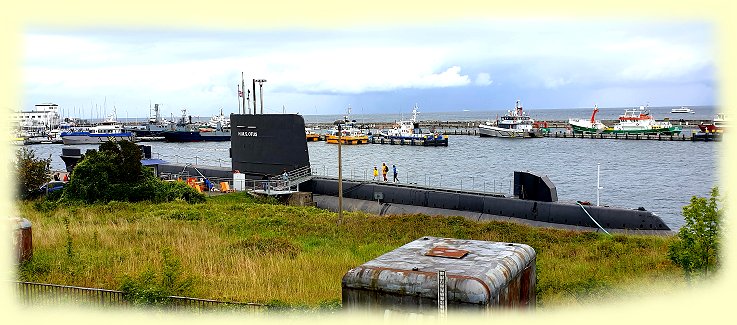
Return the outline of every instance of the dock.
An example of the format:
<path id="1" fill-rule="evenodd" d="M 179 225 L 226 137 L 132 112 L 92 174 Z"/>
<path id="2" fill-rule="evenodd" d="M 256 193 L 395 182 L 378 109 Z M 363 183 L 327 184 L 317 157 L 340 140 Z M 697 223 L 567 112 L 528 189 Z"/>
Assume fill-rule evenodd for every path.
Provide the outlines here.
<path id="1" fill-rule="evenodd" d="M 369 143 L 374 144 L 404 145 L 419 146 L 448 146 L 448 138 L 446 137 L 442 140 L 411 139 L 400 139 L 390 138 L 375 136 L 369 136 Z"/>

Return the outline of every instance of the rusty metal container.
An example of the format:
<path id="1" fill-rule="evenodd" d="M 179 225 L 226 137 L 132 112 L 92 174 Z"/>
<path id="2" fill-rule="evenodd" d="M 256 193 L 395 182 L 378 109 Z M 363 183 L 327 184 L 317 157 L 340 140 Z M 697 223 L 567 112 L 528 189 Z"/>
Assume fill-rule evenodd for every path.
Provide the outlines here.
<path id="1" fill-rule="evenodd" d="M 32 227 L 30 221 L 24 218 L 13 218 L 14 226 L 14 232 L 13 241 L 18 263 L 21 263 L 30 259 L 32 255 L 33 251 L 32 240 Z"/>
<path id="2" fill-rule="evenodd" d="M 490 311 L 493 307 L 534 308 L 536 279 L 535 268 L 536 254 L 533 248 L 524 244 L 430 237 L 422 237 L 353 269 L 349 270 L 342 278 L 342 304 L 345 309 L 382 311 L 391 310 L 416 313 L 430 313 L 438 310 L 438 270 L 446 270 L 446 293 L 447 311 L 472 309 L 484 311 Z"/>

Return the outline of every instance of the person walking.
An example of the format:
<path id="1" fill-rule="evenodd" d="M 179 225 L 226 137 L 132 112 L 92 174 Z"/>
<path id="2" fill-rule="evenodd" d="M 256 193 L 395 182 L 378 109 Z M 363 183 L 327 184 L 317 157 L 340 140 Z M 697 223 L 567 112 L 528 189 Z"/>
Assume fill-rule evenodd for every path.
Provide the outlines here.
<path id="1" fill-rule="evenodd" d="M 393 182 L 399 182 L 398 178 L 398 174 L 397 169 L 395 165 L 393 165 Z"/>
<path id="2" fill-rule="evenodd" d="M 377 166 L 374 166 L 373 171 L 373 181 L 376 181 L 378 177 L 379 173 L 378 175 L 378 170 Z"/>
<path id="3" fill-rule="evenodd" d="M 384 163 L 382 163 L 382 173 L 384 182 L 386 182 L 388 181 L 387 176 L 388 170 L 388 166 Z"/>

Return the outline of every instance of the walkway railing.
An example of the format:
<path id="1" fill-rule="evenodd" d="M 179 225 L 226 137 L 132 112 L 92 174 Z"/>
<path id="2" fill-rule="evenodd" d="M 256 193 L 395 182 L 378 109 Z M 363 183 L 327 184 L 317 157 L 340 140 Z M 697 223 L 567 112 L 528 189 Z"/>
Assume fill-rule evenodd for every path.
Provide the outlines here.
<path id="1" fill-rule="evenodd" d="M 123 291 L 103 289 L 28 282 L 16 282 L 16 295 L 21 303 L 29 305 L 57 304 L 62 303 L 71 303 L 98 306 L 129 307 L 136 305 L 125 299 Z M 160 306 L 172 309 L 195 310 L 209 310 L 223 308 L 238 309 L 239 311 L 254 312 L 266 309 L 265 305 L 255 303 L 233 302 L 175 296 L 165 297 L 166 303 Z"/>

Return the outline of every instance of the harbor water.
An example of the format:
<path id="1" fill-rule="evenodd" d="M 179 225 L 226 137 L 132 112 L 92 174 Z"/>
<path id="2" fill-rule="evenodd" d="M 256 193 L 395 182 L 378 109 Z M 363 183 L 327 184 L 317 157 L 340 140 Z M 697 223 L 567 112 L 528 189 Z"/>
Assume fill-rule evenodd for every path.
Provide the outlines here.
<path id="1" fill-rule="evenodd" d="M 373 167 L 386 163 L 390 169 L 388 177 L 392 182 L 391 165 L 397 165 L 399 182 L 458 189 L 510 193 L 514 171 L 530 171 L 547 176 L 556 185 L 559 201 L 588 201 L 596 205 L 597 162 L 600 166 L 600 204 L 625 208 L 644 208 L 657 214 L 674 230 L 684 225 L 681 209 L 694 196 L 708 196 L 710 188 L 718 184 L 717 164 L 721 142 L 573 139 L 551 138 L 520 139 L 484 138 L 474 136 L 452 136 L 447 147 L 431 147 L 371 144 L 342 146 L 343 176 L 348 179 L 371 180 Z M 171 143 L 161 142 L 147 142 L 152 148 L 153 156 L 173 163 L 228 167 L 232 164 L 229 155 L 230 142 Z M 314 174 L 337 176 L 337 145 L 322 142 L 308 142 L 310 160 Z M 52 157 L 52 169 L 60 170 L 65 167 L 60 157 L 62 144 L 40 144 L 30 146 L 39 157 Z M 79 145 L 80 150 L 97 149 L 97 145 Z"/>

